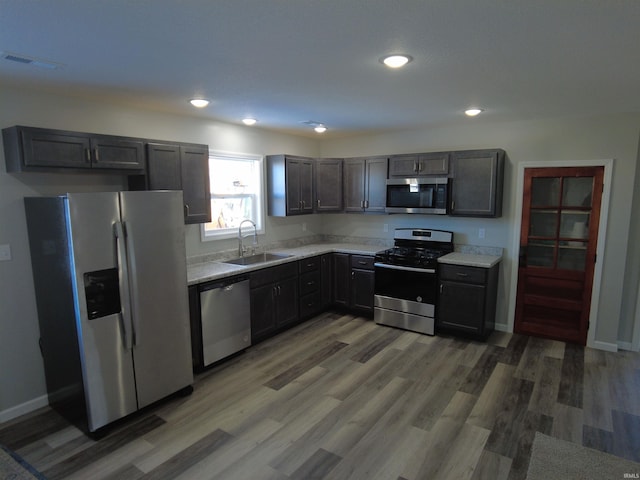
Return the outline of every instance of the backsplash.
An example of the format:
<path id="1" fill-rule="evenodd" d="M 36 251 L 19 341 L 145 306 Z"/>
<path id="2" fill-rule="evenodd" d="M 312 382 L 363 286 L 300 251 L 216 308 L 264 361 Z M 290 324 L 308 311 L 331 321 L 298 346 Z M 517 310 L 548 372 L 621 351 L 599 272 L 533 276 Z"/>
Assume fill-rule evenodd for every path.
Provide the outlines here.
<path id="1" fill-rule="evenodd" d="M 335 235 L 324 235 L 318 234 L 266 244 L 260 244 L 257 250 L 258 252 L 301 247 L 306 245 L 327 243 L 338 244 L 366 245 L 379 246 L 381 250 L 387 248 L 392 247 L 394 243 L 392 239 L 353 236 Z M 202 255 L 192 256 L 187 258 L 187 265 L 192 265 L 217 261 L 227 260 L 238 256 L 238 249 L 230 249 L 207 253 Z M 456 252 L 472 254 L 502 256 L 504 250 L 500 247 L 476 246 L 472 245 L 455 244 L 454 248 Z"/>

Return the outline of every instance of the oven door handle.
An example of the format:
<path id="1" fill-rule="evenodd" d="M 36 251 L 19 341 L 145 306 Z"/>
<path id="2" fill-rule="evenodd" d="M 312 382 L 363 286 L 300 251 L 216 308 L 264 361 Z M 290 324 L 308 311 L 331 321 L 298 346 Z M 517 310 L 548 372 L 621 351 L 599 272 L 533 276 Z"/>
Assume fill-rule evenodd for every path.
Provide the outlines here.
<path id="1" fill-rule="evenodd" d="M 375 267 L 382 268 L 390 269 L 394 270 L 407 271 L 423 273 L 436 273 L 435 269 L 431 269 L 419 268 L 403 266 L 393 265 L 376 262 L 374 265 Z"/>

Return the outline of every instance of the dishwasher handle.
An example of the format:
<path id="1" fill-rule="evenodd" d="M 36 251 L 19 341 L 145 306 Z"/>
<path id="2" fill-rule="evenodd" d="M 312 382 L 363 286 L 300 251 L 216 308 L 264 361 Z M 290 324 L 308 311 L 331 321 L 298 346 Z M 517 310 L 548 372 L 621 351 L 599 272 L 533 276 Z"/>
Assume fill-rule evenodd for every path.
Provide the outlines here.
<path id="1" fill-rule="evenodd" d="M 249 276 L 240 276 L 227 279 L 205 283 L 200 285 L 198 291 L 202 292 L 214 289 L 222 288 L 228 291 L 233 289 L 233 285 L 237 283 L 249 280 Z"/>

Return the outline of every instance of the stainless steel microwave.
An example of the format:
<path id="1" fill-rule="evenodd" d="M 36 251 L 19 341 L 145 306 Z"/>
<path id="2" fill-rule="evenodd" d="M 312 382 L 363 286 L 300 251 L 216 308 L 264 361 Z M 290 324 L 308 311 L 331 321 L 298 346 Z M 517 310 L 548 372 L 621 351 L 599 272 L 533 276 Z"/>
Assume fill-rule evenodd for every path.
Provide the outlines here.
<path id="1" fill-rule="evenodd" d="M 447 214 L 448 194 L 449 179 L 446 177 L 424 177 L 422 178 L 400 178 L 388 179 L 386 183 L 386 206 L 385 211 L 388 213 L 412 213 L 435 214 Z"/>

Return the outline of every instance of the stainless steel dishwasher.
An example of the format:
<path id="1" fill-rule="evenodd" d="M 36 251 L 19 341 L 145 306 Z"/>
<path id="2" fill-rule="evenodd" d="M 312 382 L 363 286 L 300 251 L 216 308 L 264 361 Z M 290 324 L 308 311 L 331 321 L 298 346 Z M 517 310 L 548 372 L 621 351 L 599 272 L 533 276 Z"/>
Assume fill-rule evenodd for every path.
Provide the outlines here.
<path id="1" fill-rule="evenodd" d="M 205 284 L 200 287 L 200 298 L 203 360 L 203 366 L 207 366 L 246 348 L 251 345 L 250 302 L 249 278 L 245 276 L 241 276 Z"/>

